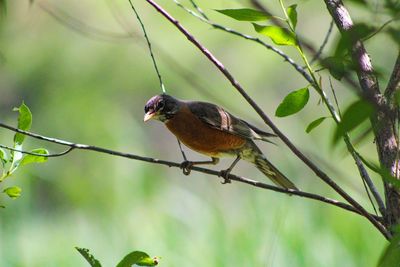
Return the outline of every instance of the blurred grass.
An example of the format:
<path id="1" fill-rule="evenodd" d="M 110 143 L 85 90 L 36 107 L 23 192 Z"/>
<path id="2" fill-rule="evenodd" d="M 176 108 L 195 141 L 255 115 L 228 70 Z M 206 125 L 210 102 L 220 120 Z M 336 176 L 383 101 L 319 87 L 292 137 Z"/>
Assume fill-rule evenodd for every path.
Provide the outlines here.
<path id="1" fill-rule="evenodd" d="M 221 185 L 218 179 L 195 173 L 186 178 L 179 170 L 89 152 L 75 151 L 65 157 L 49 160 L 47 164 L 28 166 L 7 181 L 7 185 L 19 185 L 23 188 L 22 197 L 14 201 L 1 197 L 7 208 L 0 211 L 0 266 L 87 266 L 73 246 L 87 247 L 106 266 L 111 266 L 132 250 L 142 250 L 162 257 L 161 266 L 374 266 L 386 242 L 367 221 L 358 216 L 316 202 L 251 188 L 240 184 Z M 142 40 L 103 42 L 80 35 L 59 24 L 35 4 L 29 7 L 27 1 L 9 1 L 8 14 L 0 23 L 0 51 L 5 57 L 0 74 L 2 120 L 12 123 L 17 119 L 11 110 L 23 100 L 30 106 L 34 117 L 32 130 L 37 133 L 81 143 L 87 143 L 127 152 L 179 161 L 181 157 L 174 138 L 160 123 L 142 124 L 143 106 L 147 99 L 160 92 L 147 50 Z M 219 57 L 271 117 L 280 101 L 288 92 L 306 85 L 299 75 L 277 56 L 255 45 L 220 32 L 198 22 L 166 0 L 163 5 Z M 158 60 L 169 93 L 181 98 L 211 101 L 223 105 L 236 114 L 262 127 L 263 123 L 208 61 L 162 18 L 142 2 L 136 1 L 154 44 L 197 75 L 191 78 L 200 82 L 208 91 L 202 92 L 183 80 L 174 63 Z M 334 123 L 326 121 L 308 136 L 304 131 L 308 123 L 327 112 L 318 104 L 318 97 L 313 93 L 305 110 L 292 117 L 273 120 L 291 139 L 315 159 L 328 164 L 328 172 L 366 207 L 370 208 L 352 160 L 343 156 L 343 148 L 332 150 L 330 144 Z M 279 142 L 277 146 L 259 144 L 271 160 L 301 188 L 338 198 Z M 47 2 L 90 24 L 111 31 L 122 32 L 121 26 L 116 22 L 106 2 L 91 1 L 72 1 Z M 323 15 L 316 16 L 312 1 L 299 5 L 299 30 L 319 44 L 330 21 Z M 229 1 L 204 1 L 202 5 L 212 18 L 250 33 L 251 26 L 236 23 L 214 13 L 211 9 L 241 6 Z M 119 18 L 125 18 L 129 28 L 140 31 L 126 1 L 116 1 Z M 340 102 L 345 106 L 354 99 L 354 92 L 335 82 Z M 256 169 L 244 162 L 234 171 L 258 179 L 264 179 Z M 371 138 L 359 149 L 371 159 L 376 154 Z M 390 46 L 378 58 L 379 62 L 392 62 Z M 29 140 L 28 147 L 45 146 L 60 152 L 60 147 Z M 13 135 L 1 129 L 0 141 L 9 145 Z M 383 37 L 369 46 L 372 57 L 378 53 L 378 43 Z M 229 161 L 224 159 L 219 167 L 227 166 Z M 188 152 L 191 158 L 202 158 L 196 154 Z M 283 48 L 290 54 L 297 58 L 289 48 Z"/>

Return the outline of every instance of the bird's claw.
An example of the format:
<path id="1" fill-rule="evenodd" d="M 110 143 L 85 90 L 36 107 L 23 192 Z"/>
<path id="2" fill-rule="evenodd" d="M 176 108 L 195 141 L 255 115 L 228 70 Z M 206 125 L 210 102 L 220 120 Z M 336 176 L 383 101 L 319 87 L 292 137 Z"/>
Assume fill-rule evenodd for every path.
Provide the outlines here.
<path id="1" fill-rule="evenodd" d="M 185 175 L 189 175 L 191 171 L 191 169 L 193 166 L 193 162 L 189 161 L 183 161 L 180 166 L 180 167 L 183 171 L 184 176 Z"/>
<path id="2" fill-rule="evenodd" d="M 222 177 L 224 180 L 220 183 L 222 184 L 226 184 L 231 183 L 231 179 L 229 177 L 230 171 L 228 170 L 221 170 L 218 176 Z"/>

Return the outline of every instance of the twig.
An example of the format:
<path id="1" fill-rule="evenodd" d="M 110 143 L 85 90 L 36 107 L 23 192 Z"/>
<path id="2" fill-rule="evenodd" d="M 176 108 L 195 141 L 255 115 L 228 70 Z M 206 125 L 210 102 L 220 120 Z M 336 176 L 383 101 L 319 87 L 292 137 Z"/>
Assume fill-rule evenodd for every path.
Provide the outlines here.
<path id="1" fill-rule="evenodd" d="M 368 189 L 370 190 L 374 197 L 379 209 L 380 213 L 385 217 L 386 209 L 384 203 L 376 187 L 372 181 L 367 171 L 359 157 L 358 153 L 356 151 L 351 142 L 348 133 L 344 137 L 345 142 L 348 150 L 352 156 L 355 162 L 358 169 L 368 196 L 372 205 L 374 210 L 376 210 L 373 202 L 370 196 Z M 337 106 L 338 112 L 341 118 L 341 112 L 339 106 L 337 97 L 334 89 L 332 83 L 331 77 L 329 77 L 329 81 L 331 90 L 334 97 L 335 102 Z M 366 189 L 366 184 L 368 187 Z"/>
<path id="2" fill-rule="evenodd" d="M 179 22 L 160 6 L 152 0 L 145 0 L 170 22 L 212 62 L 224 75 L 244 98 L 253 108 L 264 121 L 280 138 L 299 159 L 300 159 L 319 177 L 339 194 L 370 221 L 388 240 L 391 235 L 379 221 L 378 221 L 372 216 L 355 200 L 349 195 L 325 173 L 321 170 L 307 157 L 281 132 L 264 112 L 246 92 L 240 84 L 225 67 L 211 52 L 196 40 L 194 36 L 187 31 Z"/>
<path id="3" fill-rule="evenodd" d="M 319 60 L 320 54 L 321 56 L 323 50 L 328 42 L 329 39 L 331 35 L 334 23 L 332 19 L 331 21 L 328 30 L 324 39 L 320 47 L 316 53 L 313 57 L 310 62 L 310 64 L 312 64 L 317 60 Z"/>
<path id="4" fill-rule="evenodd" d="M 400 50 L 394 67 L 389 81 L 385 91 L 385 96 L 389 102 L 389 103 L 393 103 L 394 102 L 392 99 L 396 91 L 400 90 Z"/>
<path id="5" fill-rule="evenodd" d="M 48 154 L 42 154 L 28 151 L 16 149 L 5 145 L 0 144 L 0 147 L 11 151 L 18 152 L 24 154 L 30 155 L 43 157 L 47 158 L 64 156 L 65 155 L 72 151 L 74 148 L 75 147 L 70 147 L 66 150 L 62 152 L 58 153 Z"/>
<path id="6" fill-rule="evenodd" d="M 156 62 L 152 49 L 151 43 L 148 36 L 144 25 L 137 11 L 132 2 L 132 0 L 128 0 L 133 11 L 134 12 L 137 19 L 140 24 L 145 38 L 147 43 L 152 61 L 154 67 L 159 80 L 160 86 L 161 89 L 163 93 L 166 93 L 166 90 L 162 80 L 161 75 Z"/>
<path id="7" fill-rule="evenodd" d="M 75 143 L 59 139 L 48 137 L 16 128 L 0 122 L 0 127 L 32 137 L 41 140 L 60 145 L 69 147 L 69 149 L 62 153 L 66 154 L 75 149 L 93 151 L 140 161 L 168 166 L 169 167 L 181 168 L 181 163 L 173 162 L 149 157 L 145 157 L 137 155 L 108 149 L 96 146 Z M 286 189 L 256 181 L 245 177 L 229 174 L 228 178 L 232 180 L 268 190 L 298 196 L 323 202 L 346 210 L 361 215 L 366 216 L 352 206 L 342 202 L 315 194 L 298 190 Z M 216 177 L 220 177 L 220 172 L 214 170 L 193 166 L 191 170 L 211 175 Z M 46 157 L 50 157 L 50 155 L 46 155 L 28 152 L 26 151 L 17 151 L 23 153 L 36 155 Z M 372 214 L 368 214 L 379 222 L 381 218 Z"/>
<path id="8" fill-rule="evenodd" d="M 292 59 L 282 51 L 266 43 L 260 39 L 246 34 L 244 34 L 230 28 L 225 27 L 219 24 L 213 22 L 200 16 L 196 13 L 182 5 L 179 1 L 175 0 L 174 1 L 175 3 L 190 14 L 202 21 L 208 24 L 217 29 L 230 33 L 248 40 L 250 40 L 260 44 L 266 48 L 274 52 L 280 56 L 286 61 L 294 67 L 297 72 L 299 72 L 310 84 L 314 83 L 312 79 L 305 70 Z"/>
<path id="9" fill-rule="evenodd" d="M 194 8 L 199 12 L 204 19 L 209 20 L 208 16 L 207 16 L 201 8 L 196 4 L 194 0 L 189 0 Z"/>

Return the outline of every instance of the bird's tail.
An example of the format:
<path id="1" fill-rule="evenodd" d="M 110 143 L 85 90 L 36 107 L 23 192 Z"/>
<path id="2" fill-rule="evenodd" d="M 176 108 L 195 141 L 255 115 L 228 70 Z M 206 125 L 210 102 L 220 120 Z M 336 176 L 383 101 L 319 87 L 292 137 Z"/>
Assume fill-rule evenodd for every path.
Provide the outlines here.
<path id="1" fill-rule="evenodd" d="M 254 163 L 259 170 L 269 178 L 277 185 L 286 189 L 291 189 L 298 190 L 298 189 L 292 182 L 264 157 L 264 155 L 260 154 L 255 157 Z"/>

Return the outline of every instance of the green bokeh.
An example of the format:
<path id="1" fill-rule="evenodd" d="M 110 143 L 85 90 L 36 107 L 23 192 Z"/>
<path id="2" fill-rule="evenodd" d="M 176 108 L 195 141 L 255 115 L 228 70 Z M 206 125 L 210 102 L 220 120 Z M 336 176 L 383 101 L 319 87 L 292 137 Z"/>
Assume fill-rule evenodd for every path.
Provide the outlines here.
<path id="1" fill-rule="evenodd" d="M 7 180 L 4 186 L 19 185 L 23 195 L 15 201 L 2 196 L 1 201 L 8 207 L 0 212 L 0 266 L 86 266 L 84 259 L 75 251 L 74 246 L 86 247 L 106 266 L 113 266 L 130 251 L 140 250 L 161 258 L 161 266 L 372 266 L 377 262 L 386 242 L 373 226 L 361 217 L 321 203 L 262 190 L 235 183 L 223 186 L 218 179 L 197 172 L 185 177 L 180 170 L 86 151 L 74 151 L 66 156 L 49 160 L 45 163 L 28 165 Z M 123 34 L 125 28 L 137 33 L 138 38 L 103 41 L 99 37 L 75 32 L 56 21 L 36 3 L 30 6 L 28 1 L 9 1 L 7 16 L 1 20 L 0 51 L 4 58 L 0 73 L 0 108 L 3 121 L 16 124 L 16 114 L 10 110 L 25 101 L 33 113 L 32 132 L 80 143 L 90 144 L 131 153 L 177 161 L 182 160 L 175 139 L 159 122 L 143 123 L 143 107 L 147 99 L 161 92 L 140 30 L 127 1 L 39 1 L 51 7 L 56 7 L 93 27 Z M 251 95 L 294 142 L 358 200 L 371 210 L 356 169 L 350 157 L 344 155 L 343 146 L 332 151 L 330 142 L 334 128 L 331 120 L 326 120 L 308 135 L 304 130 L 312 120 L 328 114 L 312 90 L 309 103 L 299 114 L 285 118 L 274 117 L 276 107 L 289 92 L 307 85 L 297 72 L 279 57 L 259 46 L 215 30 L 189 16 L 169 1 L 159 1 L 225 64 Z M 180 33 L 143 1 L 135 1 L 147 27 L 168 93 L 180 98 L 211 101 L 224 106 L 233 113 L 264 129 L 263 123 L 218 71 Z M 302 189 L 338 198 L 328 187 L 320 182 L 281 142 L 277 145 L 259 144 L 267 156 Z M 321 43 L 330 21 L 324 6 L 308 0 L 297 7 L 299 16 L 297 29 L 317 44 Z M 237 3 L 210 0 L 200 2 L 213 19 L 252 34 L 252 24 L 236 22 L 211 10 L 243 7 Z M 393 66 L 395 45 L 385 47 L 385 53 L 380 53 L 379 39 L 368 44 L 370 54 L 377 57 L 377 65 L 382 68 Z M 260 172 L 247 163 L 240 163 L 234 172 L 265 181 Z M 334 82 L 340 102 L 345 106 L 356 99 L 352 91 Z M 28 138 L 25 148 L 45 147 L 53 154 L 64 149 Z M 377 155 L 370 136 L 359 149 L 372 160 Z M 13 134 L 1 128 L 0 143 L 11 144 Z M 284 51 L 299 61 L 294 48 L 284 46 Z M 175 61 L 191 73 L 185 80 Z M 228 166 L 230 160 L 223 160 L 216 169 Z M 188 151 L 189 158 L 197 159 L 202 157 Z M 324 87 L 329 82 L 324 78 Z"/>

